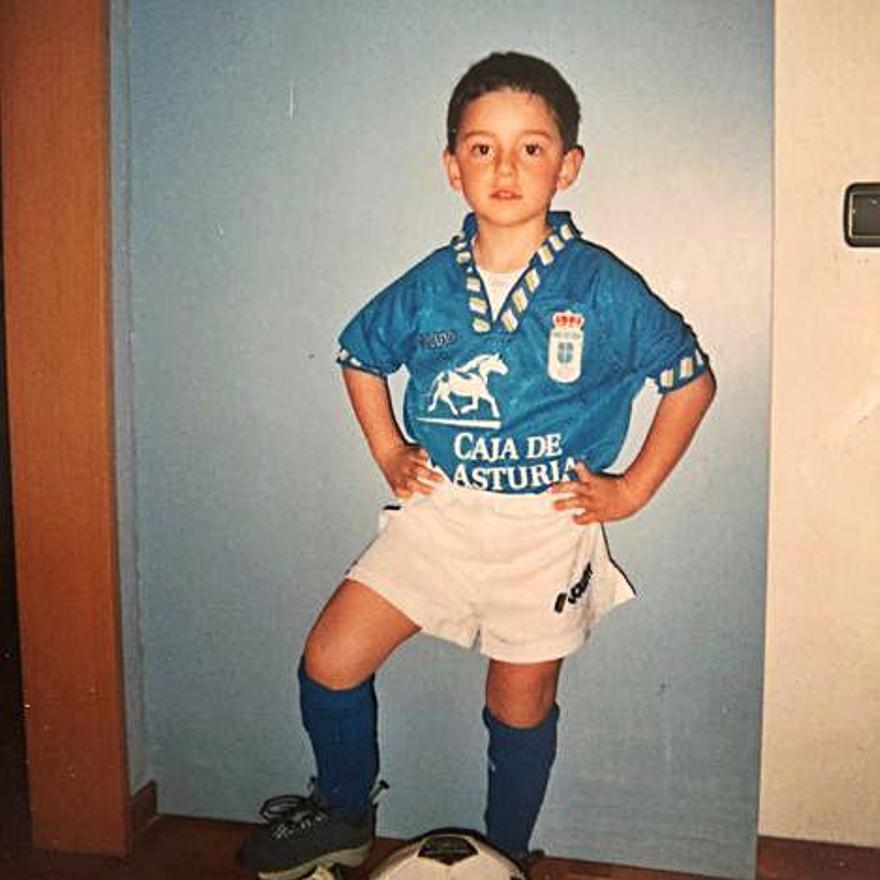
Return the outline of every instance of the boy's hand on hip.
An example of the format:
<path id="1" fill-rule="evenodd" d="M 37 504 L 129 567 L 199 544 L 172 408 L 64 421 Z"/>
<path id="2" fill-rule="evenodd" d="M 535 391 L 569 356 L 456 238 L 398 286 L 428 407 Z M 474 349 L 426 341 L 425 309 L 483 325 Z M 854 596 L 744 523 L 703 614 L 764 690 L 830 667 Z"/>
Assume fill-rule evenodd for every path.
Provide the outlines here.
<path id="1" fill-rule="evenodd" d="M 377 457 L 378 464 L 389 485 L 396 496 L 405 499 L 415 494 L 431 494 L 434 489 L 433 483 L 442 482 L 443 476 L 429 466 L 429 458 L 427 452 L 416 444 L 401 444 L 392 447 Z"/>
<path id="2" fill-rule="evenodd" d="M 555 510 L 579 510 L 573 517 L 574 522 L 580 525 L 612 521 L 625 518 L 635 513 L 643 506 L 647 499 L 642 500 L 624 475 L 593 474 L 583 462 L 576 462 L 575 467 L 577 479 L 557 483 L 550 487 L 550 492 L 566 496 L 554 502 Z"/>

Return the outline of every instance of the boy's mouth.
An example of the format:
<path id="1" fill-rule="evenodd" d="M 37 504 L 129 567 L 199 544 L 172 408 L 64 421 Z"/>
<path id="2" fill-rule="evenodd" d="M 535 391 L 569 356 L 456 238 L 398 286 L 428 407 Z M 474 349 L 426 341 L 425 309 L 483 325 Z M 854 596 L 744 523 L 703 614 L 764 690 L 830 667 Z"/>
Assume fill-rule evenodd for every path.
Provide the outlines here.
<path id="1" fill-rule="evenodd" d="M 511 200 L 520 198 L 519 194 L 513 190 L 501 188 L 494 190 L 491 194 L 492 198 L 503 200 Z"/>

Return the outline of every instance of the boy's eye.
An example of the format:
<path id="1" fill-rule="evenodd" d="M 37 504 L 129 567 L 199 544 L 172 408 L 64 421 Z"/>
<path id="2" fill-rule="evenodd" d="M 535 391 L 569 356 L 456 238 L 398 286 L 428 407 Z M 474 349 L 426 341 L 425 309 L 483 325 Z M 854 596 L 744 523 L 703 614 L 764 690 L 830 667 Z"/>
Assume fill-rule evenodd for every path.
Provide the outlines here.
<path id="1" fill-rule="evenodd" d="M 491 147 L 489 144 L 481 143 L 476 143 L 471 146 L 471 154 L 478 157 L 485 157 L 490 155 L 491 151 Z"/>
<path id="2" fill-rule="evenodd" d="M 538 156 L 542 151 L 542 146 L 537 143 L 527 143 L 524 147 L 525 152 L 529 156 Z"/>

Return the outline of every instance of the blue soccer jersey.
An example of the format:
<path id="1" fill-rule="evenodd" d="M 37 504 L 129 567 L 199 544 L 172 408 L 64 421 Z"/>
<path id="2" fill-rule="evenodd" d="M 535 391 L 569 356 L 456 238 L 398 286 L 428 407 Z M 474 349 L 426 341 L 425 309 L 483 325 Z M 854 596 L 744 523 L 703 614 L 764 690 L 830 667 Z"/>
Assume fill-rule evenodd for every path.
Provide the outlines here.
<path id="1" fill-rule="evenodd" d="M 552 212 L 548 218 L 552 230 L 508 295 L 495 320 L 470 247 L 477 228 L 472 214 L 448 246 L 438 249 L 371 300 L 342 331 L 338 359 L 342 365 L 384 376 L 405 365 L 410 375 L 404 398 L 404 424 L 412 439 L 426 449 L 433 463 L 458 485 L 501 493 L 540 492 L 556 481 L 573 477 L 574 462 L 581 459 L 593 472 L 607 469 L 617 457 L 629 426 L 632 401 L 649 377 L 663 394 L 687 384 L 707 370 L 706 359 L 685 321 L 650 291 L 641 277 L 605 250 L 582 240 L 568 213 Z"/>

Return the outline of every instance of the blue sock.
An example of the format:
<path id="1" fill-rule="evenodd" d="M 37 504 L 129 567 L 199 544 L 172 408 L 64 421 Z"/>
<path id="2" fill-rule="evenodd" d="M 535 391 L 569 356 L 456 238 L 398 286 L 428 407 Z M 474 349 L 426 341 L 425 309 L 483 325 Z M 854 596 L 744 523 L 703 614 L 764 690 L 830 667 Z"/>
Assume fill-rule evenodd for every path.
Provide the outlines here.
<path id="1" fill-rule="evenodd" d="M 537 726 L 530 728 L 514 728 L 496 719 L 486 707 L 482 717 L 489 732 L 488 757 L 489 761 L 488 792 L 485 816 L 487 838 L 491 844 L 511 854 L 525 854 L 543 801 L 552 765 L 556 754 L 559 707 L 555 703 L 550 712 Z"/>
<path id="2" fill-rule="evenodd" d="M 378 775 L 377 706 L 372 676 L 354 688 L 334 691 L 310 679 L 301 661 L 298 671 L 301 713 L 304 726 L 310 738 L 317 766 L 318 789 L 330 805 L 341 808 L 353 820 L 359 820 L 367 810 L 370 791 Z"/>

